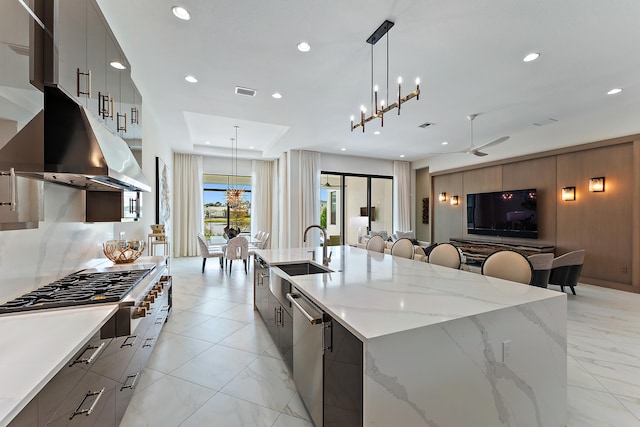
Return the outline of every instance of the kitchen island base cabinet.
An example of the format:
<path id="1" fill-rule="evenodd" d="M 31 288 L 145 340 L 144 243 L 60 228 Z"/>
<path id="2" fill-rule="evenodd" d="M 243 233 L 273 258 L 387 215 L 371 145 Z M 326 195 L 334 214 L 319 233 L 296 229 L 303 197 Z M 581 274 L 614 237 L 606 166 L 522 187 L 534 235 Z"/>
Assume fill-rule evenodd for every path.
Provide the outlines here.
<path id="1" fill-rule="evenodd" d="M 325 329 L 325 343 L 331 343 L 329 348 L 325 349 L 324 358 L 324 426 L 342 427 L 363 426 L 363 342 L 336 321 L 332 319 L 330 327 Z M 331 337 L 327 339 L 329 332 Z"/>

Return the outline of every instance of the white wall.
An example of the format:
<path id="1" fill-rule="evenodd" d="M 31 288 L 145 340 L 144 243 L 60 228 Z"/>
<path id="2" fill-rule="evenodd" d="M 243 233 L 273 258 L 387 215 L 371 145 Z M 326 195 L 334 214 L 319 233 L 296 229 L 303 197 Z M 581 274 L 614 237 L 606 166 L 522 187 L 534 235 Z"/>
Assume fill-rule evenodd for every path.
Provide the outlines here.
<path id="1" fill-rule="evenodd" d="M 331 172 L 346 172 L 358 174 L 367 174 L 374 175 L 393 176 L 393 161 L 361 157 L 321 153 L 321 170 Z"/>

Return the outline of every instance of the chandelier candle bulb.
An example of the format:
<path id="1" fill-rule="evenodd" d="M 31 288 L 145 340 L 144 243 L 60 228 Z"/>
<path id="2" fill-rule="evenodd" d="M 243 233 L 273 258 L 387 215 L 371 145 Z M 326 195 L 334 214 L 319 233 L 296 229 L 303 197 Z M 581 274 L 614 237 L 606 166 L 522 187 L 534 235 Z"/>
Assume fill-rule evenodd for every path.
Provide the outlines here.
<path id="1" fill-rule="evenodd" d="M 380 102 L 380 107 L 381 107 L 380 111 L 381 123 L 381 127 L 385 126 L 384 125 L 384 106 L 385 102 L 386 101 L 382 100 Z"/>
<path id="2" fill-rule="evenodd" d="M 365 131 L 365 125 L 364 127 L 365 121 L 365 115 L 366 109 L 363 104 L 361 107 L 361 123 L 363 134 Z"/>
<path id="3" fill-rule="evenodd" d="M 374 87 L 374 97 L 375 113 L 377 116 L 378 112 L 378 87 L 376 84 Z"/>
<path id="4" fill-rule="evenodd" d="M 419 90 L 420 79 L 418 76 L 415 81 L 416 83 L 416 100 L 419 100 L 420 88 Z"/>
<path id="5" fill-rule="evenodd" d="M 354 127 L 354 117 L 353 114 L 350 118 L 351 122 L 351 131 L 353 131 Z"/>

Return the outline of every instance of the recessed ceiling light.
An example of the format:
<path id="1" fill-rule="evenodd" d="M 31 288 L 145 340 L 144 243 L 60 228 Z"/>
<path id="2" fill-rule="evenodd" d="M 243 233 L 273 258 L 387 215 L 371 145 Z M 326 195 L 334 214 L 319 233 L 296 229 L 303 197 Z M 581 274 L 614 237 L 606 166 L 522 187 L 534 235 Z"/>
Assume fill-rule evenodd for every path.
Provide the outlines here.
<path id="1" fill-rule="evenodd" d="M 402 154 L 398 157 L 403 158 L 406 156 L 403 154 Z"/>
<path id="2" fill-rule="evenodd" d="M 173 14 L 178 18 L 182 20 L 189 20 L 191 19 L 190 14 L 186 9 L 180 6 L 174 6 L 172 9 Z"/>
<path id="3" fill-rule="evenodd" d="M 620 93 L 624 89 L 618 88 L 614 88 L 607 92 L 608 95 L 612 95 Z"/>
<path id="4" fill-rule="evenodd" d="M 310 45 L 306 42 L 299 42 L 297 46 L 298 50 L 302 52 L 306 52 L 310 51 Z"/>
<path id="5" fill-rule="evenodd" d="M 198 82 L 197 78 L 191 75 L 188 75 L 184 77 L 187 82 L 194 83 Z"/>
<path id="6" fill-rule="evenodd" d="M 346 151 L 346 148 L 341 148 L 341 151 Z"/>
<path id="7" fill-rule="evenodd" d="M 209 145 L 210 143 L 210 141 L 205 141 L 205 144 Z"/>
<path id="8" fill-rule="evenodd" d="M 254 149 L 254 148 L 253 144 L 252 146 L 249 146 L 249 149 Z"/>
<path id="9" fill-rule="evenodd" d="M 448 143 L 449 142 L 445 141 L 440 144 L 444 145 L 448 145 Z"/>
<path id="10" fill-rule="evenodd" d="M 109 64 L 114 68 L 119 70 L 123 70 L 126 69 L 126 66 L 121 63 L 117 61 L 113 61 Z"/>
<path id="11" fill-rule="evenodd" d="M 276 99 L 281 99 L 282 97 L 282 95 L 280 93 L 276 92 L 272 94 L 272 97 Z"/>
<path id="12" fill-rule="evenodd" d="M 380 133 L 380 131 L 374 131 L 375 136 L 376 135 L 379 135 Z"/>
<path id="13" fill-rule="evenodd" d="M 530 53 L 526 55 L 523 59 L 524 62 L 531 62 L 536 60 L 541 56 L 539 55 L 541 54 L 533 52 L 535 53 Z"/>

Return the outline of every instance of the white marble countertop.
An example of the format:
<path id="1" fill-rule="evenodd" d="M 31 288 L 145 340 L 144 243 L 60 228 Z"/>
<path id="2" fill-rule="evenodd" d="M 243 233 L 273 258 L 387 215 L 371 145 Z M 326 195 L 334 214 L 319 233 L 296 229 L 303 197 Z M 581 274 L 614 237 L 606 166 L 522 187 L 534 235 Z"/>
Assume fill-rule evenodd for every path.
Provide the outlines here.
<path id="1" fill-rule="evenodd" d="M 69 308 L 40 310 L 10 314 L 0 316 L 0 425 L 5 425 L 14 418 L 63 366 L 105 323 L 118 309 L 118 303 Z M 87 263 L 87 268 L 100 268 L 114 266 L 113 262 L 105 258 L 100 258 Z M 165 261 L 165 257 L 140 257 L 134 264 L 159 264 Z"/>
<path id="2" fill-rule="evenodd" d="M 20 412 L 23 408 L 82 346 L 118 309 L 118 304 L 103 305 L 69 309 L 36 311 L 25 314 L 8 315 L 0 317 L 0 379 L 0 425 L 5 425 Z"/>
<path id="3" fill-rule="evenodd" d="M 348 246 L 334 246 L 329 248 L 333 253 L 329 268 L 335 272 L 290 277 L 290 281 L 302 292 L 363 341 L 382 336 L 480 314 L 504 308 L 552 298 L 565 298 L 562 293 L 542 288 L 521 284 L 468 272 L 368 251 Z M 299 261 L 308 261 L 312 258 L 308 252 L 312 248 L 295 248 L 291 249 L 257 250 L 257 254 L 272 266 Z M 322 248 L 316 248 L 315 260 L 322 260 Z"/>

